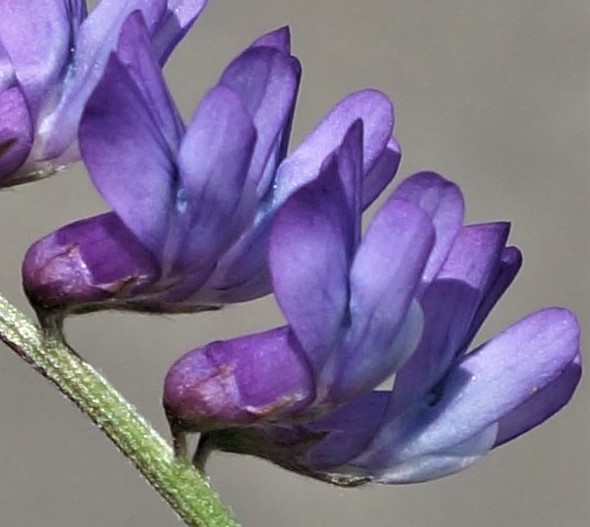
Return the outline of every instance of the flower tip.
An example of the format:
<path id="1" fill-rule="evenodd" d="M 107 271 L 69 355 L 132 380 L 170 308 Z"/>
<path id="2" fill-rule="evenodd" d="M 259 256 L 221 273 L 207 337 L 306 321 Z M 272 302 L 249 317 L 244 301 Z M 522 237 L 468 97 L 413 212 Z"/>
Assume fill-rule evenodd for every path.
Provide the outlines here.
<path id="1" fill-rule="evenodd" d="M 231 363 L 215 360 L 215 350 L 223 343 L 212 343 L 204 348 L 194 350 L 181 357 L 170 369 L 165 378 L 164 384 L 163 403 L 166 415 L 173 430 L 196 431 L 200 432 L 207 431 L 223 426 L 227 423 L 235 423 L 246 417 L 236 404 L 237 389 L 233 380 Z"/>
<path id="2" fill-rule="evenodd" d="M 40 240 L 30 247 L 25 256 L 22 266 L 22 275 L 24 291 L 33 307 L 40 313 L 66 311 L 78 304 L 100 301 L 106 298 L 105 292 L 97 290 L 89 281 L 79 249 L 75 244 L 63 245 L 56 242 L 55 233 Z"/>
<path id="3" fill-rule="evenodd" d="M 204 347 L 191 351 L 179 359 L 169 370 L 164 381 L 163 403 L 173 431 L 206 431 L 245 426 L 286 415 L 308 405 L 314 395 L 307 364 L 292 347 L 290 332 L 283 327 L 260 334 L 211 343 Z"/>
<path id="4" fill-rule="evenodd" d="M 88 312 L 105 306 L 130 308 L 139 288 L 155 281 L 158 275 L 157 267 L 151 255 L 125 227 L 114 214 L 109 213 L 68 225 L 37 241 L 26 253 L 22 267 L 23 286 L 30 301 L 39 313 L 51 311 Z"/>
<path id="5" fill-rule="evenodd" d="M 263 47 L 261 46 L 276 48 L 276 49 L 285 53 L 290 54 L 291 48 L 291 35 L 289 26 L 285 25 L 261 36 L 252 43 L 251 47 Z"/>
<path id="6" fill-rule="evenodd" d="M 577 316 L 570 310 L 564 307 L 558 306 L 552 306 L 540 310 L 530 315 L 530 319 L 534 320 L 540 328 L 552 326 L 550 327 L 558 328 L 567 333 L 579 337 L 581 330 Z"/>

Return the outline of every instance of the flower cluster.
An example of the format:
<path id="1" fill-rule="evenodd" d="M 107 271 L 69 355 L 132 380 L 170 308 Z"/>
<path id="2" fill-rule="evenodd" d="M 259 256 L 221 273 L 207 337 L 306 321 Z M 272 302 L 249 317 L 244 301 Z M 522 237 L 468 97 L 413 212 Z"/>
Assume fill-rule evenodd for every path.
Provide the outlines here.
<path id="1" fill-rule="evenodd" d="M 521 263 L 519 250 L 506 246 L 509 224 L 497 223 L 462 226 L 463 202 L 458 188 L 434 173 L 419 173 L 403 181 L 374 218 L 361 242 L 359 234 L 360 126 L 356 126 L 325 166 L 319 178 L 293 194 L 276 217 L 270 237 L 269 261 L 274 291 L 289 325 L 262 333 L 214 343 L 186 354 L 167 373 L 163 401 L 174 432 L 203 431 L 208 447 L 260 456 L 297 472 L 344 486 L 367 482 L 402 483 L 425 481 L 463 470 L 489 451 L 544 421 L 568 402 L 580 378 L 579 329 L 575 317 L 564 309 L 548 308 L 532 314 L 470 353 L 470 343 L 492 307 L 514 279 Z M 393 389 L 378 389 L 379 385 L 395 374 Z"/>
<path id="2" fill-rule="evenodd" d="M 565 309 L 547 308 L 526 317 L 474 350 L 470 345 L 489 312 L 510 285 L 521 266 L 520 251 L 508 245 L 509 223 L 464 224 L 464 203 L 459 187 L 434 172 L 422 172 L 405 179 L 383 203 L 363 236 L 361 217 L 394 177 L 402 154 L 393 136 L 393 105 L 383 93 L 369 88 L 352 94 L 337 104 L 297 148 L 287 151 L 302 67 L 291 53 L 289 29 L 281 28 L 259 37 L 230 63 L 185 125 L 167 87 L 160 68 L 205 6 L 206 0 L 102 0 L 88 16 L 84 0 L 39 0 L 23 2 L 0 1 L 0 186 L 27 182 L 80 157 L 111 211 L 58 228 L 31 246 L 23 261 L 23 287 L 42 320 L 110 308 L 161 313 L 198 312 L 275 293 L 287 324 L 265 332 L 210 344 L 182 356 L 166 375 L 163 404 L 175 436 L 198 431 L 207 447 L 259 456 L 305 475 L 342 485 L 419 482 L 461 471 L 492 449 L 540 424 L 568 402 L 581 376 L 579 328 L 575 317 Z M 394 377 L 393 388 L 381 387 Z"/>

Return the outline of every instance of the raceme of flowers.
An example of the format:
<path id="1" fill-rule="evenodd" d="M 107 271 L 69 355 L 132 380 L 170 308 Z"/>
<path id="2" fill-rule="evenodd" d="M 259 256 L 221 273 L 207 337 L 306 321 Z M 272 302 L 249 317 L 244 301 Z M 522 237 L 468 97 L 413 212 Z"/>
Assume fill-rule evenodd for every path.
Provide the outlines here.
<path id="1" fill-rule="evenodd" d="M 496 447 L 537 426 L 570 400 L 581 375 L 579 328 L 574 315 L 562 308 L 546 308 L 527 316 L 474 350 L 470 345 L 486 317 L 514 279 L 522 263 L 518 248 L 507 246 L 509 223 L 463 224 L 464 202 L 459 187 L 434 172 L 422 172 L 405 179 L 383 204 L 362 236 L 361 215 L 393 179 L 400 161 L 400 148 L 393 136 L 393 105 L 383 93 L 369 89 L 354 93 L 338 103 L 298 147 L 287 153 L 301 71 L 299 62 L 291 53 L 289 29 L 282 28 L 261 36 L 233 60 L 202 99 L 188 125 L 183 122 L 163 79 L 161 66 L 206 5 L 206 0 L 102 0 L 88 16 L 83 0 L 0 1 L 0 185 L 7 186 L 36 179 L 80 157 L 111 211 L 59 228 L 31 246 L 22 265 L 25 292 L 41 318 L 112 308 L 164 313 L 196 312 L 275 293 L 287 325 L 256 334 L 212 343 L 182 356 L 169 370 L 164 385 L 164 406 L 174 436 L 197 431 L 206 447 L 259 456 L 294 471 L 337 484 L 420 482 L 462 470 Z M 393 388 L 382 387 L 394 377 Z"/>

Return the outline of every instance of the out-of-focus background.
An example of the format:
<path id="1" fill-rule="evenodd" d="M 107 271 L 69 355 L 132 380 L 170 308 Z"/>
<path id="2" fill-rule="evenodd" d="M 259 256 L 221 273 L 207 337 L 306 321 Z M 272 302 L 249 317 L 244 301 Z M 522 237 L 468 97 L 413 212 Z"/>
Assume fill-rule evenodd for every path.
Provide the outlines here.
<path id="1" fill-rule="evenodd" d="M 226 63 L 259 34 L 288 23 L 292 29 L 295 53 L 302 60 L 304 72 L 292 142 L 295 146 L 333 104 L 352 90 L 373 86 L 390 94 L 396 106 L 396 134 L 405 152 L 398 180 L 420 169 L 435 169 L 463 186 L 471 223 L 500 219 L 513 221 L 512 242 L 524 251 L 525 264 L 515 285 L 497 307 L 479 339 L 485 338 L 526 313 L 546 305 L 566 305 L 577 313 L 585 328 L 590 328 L 590 7 L 588 0 L 494 0 L 486 2 L 463 0 L 317 0 L 311 1 L 214 0 L 166 67 L 166 74 L 185 119 L 189 118 L 199 98 L 215 81 Z M 469 470 L 446 479 L 420 485 L 343 490 L 296 476 L 259 459 L 214 454 L 209 466 L 212 482 L 245 526 L 498 527 L 583 527 L 590 523 L 590 383 L 584 382 L 570 406 L 539 429 L 496 451 Z M 136 526 L 148 527 L 180 525 L 170 510 L 101 434 L 33 370 L 3 346 L 0 350 L 0 524 L 4 527 Z M 199 316 L 160 317 L 124 314 L 101 314 L 73 319 L 67 323 L 68 337 L 77 350 L 102 370 L 164 434 L 168 434 L 160 403 L 162 378 L 170 364 L 182 353 L 207 341 L 276 326 L 282 319 L 271 298 Z M 20 288 L 20 262 L 25 249 L 37 238 L 65 223 L 106 209 L 80 166 L 52 179 L 0 193 L 2 254 L 0 289 L 20 307 L 30 312 Z"/>

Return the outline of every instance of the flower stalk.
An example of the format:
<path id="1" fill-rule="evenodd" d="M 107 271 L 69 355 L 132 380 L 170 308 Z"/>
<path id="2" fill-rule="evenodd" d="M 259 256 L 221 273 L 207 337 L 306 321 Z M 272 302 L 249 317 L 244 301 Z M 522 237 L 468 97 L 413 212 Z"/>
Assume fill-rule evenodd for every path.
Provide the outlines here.
<path id="1" fill-rule="evenodd" d="M 204 476 L 197 471 L 186 458 L 175 457 L 171 447 L 120 393 L 96 370 L 65 343 L 58 329 L 42 330 L 0 295 L 0 338 L 22 358 L 53 383 L 101 429 L 170 505 L 183 521 L 190 527 L 235 527 L 239 525 L 220 501 Z"/>

